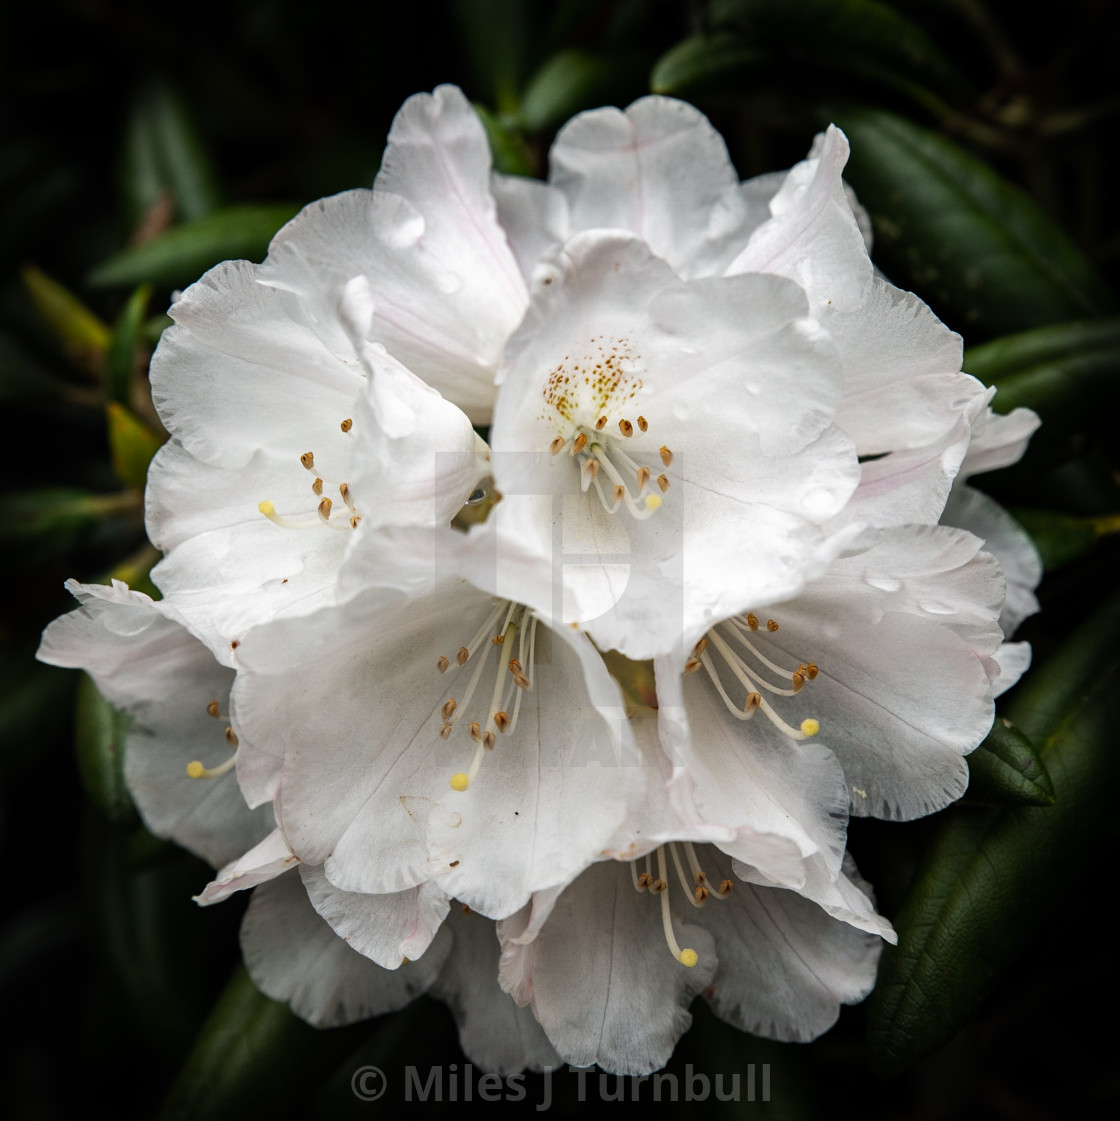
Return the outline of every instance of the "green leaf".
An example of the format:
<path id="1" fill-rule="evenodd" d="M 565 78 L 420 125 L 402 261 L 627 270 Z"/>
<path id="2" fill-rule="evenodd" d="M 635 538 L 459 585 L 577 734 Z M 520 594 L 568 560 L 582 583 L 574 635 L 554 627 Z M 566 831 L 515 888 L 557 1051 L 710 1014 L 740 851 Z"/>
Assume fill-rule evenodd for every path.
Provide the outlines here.
<path id="1" fill-rule="evenodd" d="M 559 127 L 575 114 L 583 110 L 609 103 L 614 99 L 616 91 L 625 90 L 631 81 L 644 81 L 643 68 L 635 58 L 620 54 L 607 56 L 572 49 L 560 51 L 547 60 L 535 74 L 524 92 L 518 116 L 520 127 L 529 135 Z"/>
<path id="2" fill-rule="evenodd" d="M 476 103 L 474 108 L 485 129 L 492 154 L 494 170 L 506 174 L 524 176 L 533 176 L 535 171 L 531 155 L 523 137 L 484 107 Z"/>
<path id="3" fill-rule="evenodd" d="M 937 44 L 917 25 L 892 8 L 875 0 L 797 0 L 718 0 L 709 7 L 709 25 L 718 32 L 732 32 L 745 47 L 754 47 L 770 62 L 778 79 L 793 86 L 842 76 L 863 79 L 900 91 L 940 115 L 948 112 L 941 97 L 962 100 L 971 96 L 970 84 Z"/>
<path id="4" fill-rule="evenodd" d="M 106 407 L 110 451 L 114 470 L 122 482 L 129 486 L 142 489 L 146 482 L 148 465 L 164 441 L 120 402 L 112 401 Z"/>
<path id="5" fill-rule="evenodd" d="M 832 116 L 851 141 L 851 158 L 844 174 L 873 218 L 877 238 L 876 257 L 894 281 L 910 285 L 966 325 L 995 335 L 1111 311 L 1114 301 L 1098 271 L 1031 199 L 948 139 L 884 111 L 851 107 L 838 110 Z"/>
<path id="6" fill-rule="evenodd" d="M 276 231 L 298 212 L 299 207 L 292 204 L 235 206 L 216 212 L 188 224 L 175 227 L 148 242 L 128 248 L 105 261 L 90 274 L 88 281 L 94 287 L 131 286 L 147 282 L 165 286 L 187 285 L 215 264 L 228 259 L 262 260 Z"/>
<path id="7" fill-rule="evenodd" d="M 650 78 L 650 88 L 655 93 L 689 96 L 740 89 L 760 83 L 774 71 L 765 52 L 737 33 L 724 32 L 711 35 L 697 35 L 677 44 L 657 61 Z"/>
<path id="8" fill-rule="evenodd" d="M 146 284 L 138 287 L 126 303 L 114 327 L 106 356 L 104 374 L 106 396 L 110 400 L 125 404 L 129 402 L 131 385 L 141 347 L 144 341 L 145 314 L 152 294 L 151 286 Z"/>
<path id="9" fill-rule="evenodd" d="M 1044 765 L 1029 738 L 1005 718 L 997 718 L 989 735 L 968 758 L 970 776 L 967 795 L 970 800 L 999 804 L 1016 804 L 1042 806 L 1052 805 L 1055 800 L 1053 785 Z"/>
<path id="10" fill-rule="evenodd" d="M 1013 508 L 1010 512 L 1031 537 L 1041 556 L 1046 571 L 1053 571 L 1087 555 L 1093 550 L 1101 537 L 1120 532 L 1120 515 L 1100 517 L 1076 517 L 1047 510 Z"/>
<path id="11" fill-rule="evenodd" d="M 292 1099 L 306 1100 L 331 1061 L 355 1045 L 354 1029 L 318 1032 L 292 1014 L 286 1006 L 270 1000 L 257 990 L 243 967 L 239 965 L 203 1027 L 159 1114 L 160 1121 L 194 1121 L 201 1117 L 213 1121 L 242 1121 L 247 1117 L 265 1117 L 283 1104 L 282 1116 L 291 1114 Z"/>
<path id="12" fill-rule="evenodd" d="M 75 742 L 79 772 L 84 788 L 93 805 L 108 823 L 120 827 L 136 824 L 136 812 L 124 779 L 125 738 L 131 719 L 114 709 L 101 695 L 91 679 L 83 673 L 78 688 L 75 715 Z"/>
<path id="13" fill-rule="evenodd" d="M 1114 318 L 1093 322 L 1076 322 L 1041 328 L 1003 337 L 965 351 L 964 369 L 998 389 L 992 407 L 1004 414 L 1019 406 L 1033 408 L 1045 422 L 1031 442 L 1043 448 L 1063 443 L 1088 426 L 1112 426 L 1112 410 L 1085 407 L 1093 401 L 1107 399 L 1120 385 L 1120 319 Z"/>
<path id="14" fill-rule="evenodd" d="M 36 267 L 29 265 L 22 270 L 24 284 L 40 317 L 71 356 L 88 368 L 96 368 L 103 359 L 110 342 L 111 333 L 108 326 L 71 293 Z"/>
<path id="15" fill-rule="evenodd" d="M 1120 707 L 1120 599 L 1117 595 L 1100 608 L 1016 690 L 1006 715 L 1035 745 L 1053 783 L 1056 800 L 1053 806 L 992 809 L 962 806 L 946 812 L 895 923 L 900 944 L 884 952 L 877 987 L 869 1005 L 869 1043 L 880 1072 L 895 1073 L 945 1041 L 970 1018 L 1056 907 L 1078 887 L 1087 858 L 1109 836 L 1120 757 L 1113 746 Z"/>
<path id="16" fill-rule="evenodd" d="M 12 544 L 33 560 L 48 555 L 59 555 L 71 549 L 105 518 L 132 517 L 139 521 L 142 513 L 140 496 L 134 491 L 114 494 L 97 494 L 73 488 L 42 488 L 17 492 L 0 498 L 0 544 Z"/>
<path id="17" fill-rule="evenodd" d="M 174 199 L 176 216 L 190 222 L 202 217 L 219 207 L 220 199 L 216 173 L 194 118 L 182 97 L 166 83 L 158 82 L 144 87 L 139 93 L 128 124 L 125 147 L 124 185 L 133 217 L 137 220 L 166 193 Z"/>

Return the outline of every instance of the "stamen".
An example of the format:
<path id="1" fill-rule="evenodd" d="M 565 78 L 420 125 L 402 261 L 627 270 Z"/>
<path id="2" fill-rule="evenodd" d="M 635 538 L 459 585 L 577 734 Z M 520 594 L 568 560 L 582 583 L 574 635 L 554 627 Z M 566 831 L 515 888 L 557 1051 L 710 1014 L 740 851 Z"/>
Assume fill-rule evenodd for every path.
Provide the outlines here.
<path id="1" fill-rule="evenodd" d="M 766 626 L 768 631 L 773 633 L 779 630 L 779 624 L 772 618 L 767 620 Z"/>
<path id="2" fill-rule="evenodd" d="M 186 770 L 188 777 L 195 779 L 206 779 L 219 777 L 227 773 L 234 767 L 236 760 L 236 755 L 231 755 L 226 761 L 214 768 L 206 768 L 201 762 L 196 760 L 188 763 Z"/>
<path id="3" fill-rule="evenodd" d="M 758 631 L 759 623 L 757 616 L 752 612 L 748 612 L 746 619 L 748 627 L 753 631 Z"/>
<path id="4" fill-rule="evenodd" d="M 325 524 L 329 524 L 330 518 L 330 513 L 333 505 L 330 498 L 324 497 L 319 504 L 317 510 L 320 520 Z"/>
<path id="5" fill-rule="evenodd" d="M 663 889 L 661 895 L 661 906 L 663 927 L 667 944 L 674 957 L 683 965 L 690 968 L 698 964 L 699 956 L 693 948 L 681 948 L 674 935 L 669 908 L 668 892 Z M 660 846 L 657 851 L 659 882 L 664 883 L 666 875 L 664 848 Z"/>
<path id="6" fill-rule="evenodd" d="M 351 497 L 349 484 L 345 482 L 339 485 L 339 493 L 344 503 L 352 514 L 357 510 Z"/>
<path id="7" fill-rule="evenodd" d="M 584 463 L 581 472 L 581 490 L 586 492 L 591 484 L 596 478 L 600 469 L 600 462 L 596 459 L 587 459 Z"/>
<path id="8" fill-rule="evenodd" d="M 463 646 L 458 650 L 456 661 L 460 667 L 468 661 L 470 653 L 467 647 Z"/>
<path id="9" fill-rule="evenodd" d="M 313 452 L 309 451 L 304 453 L 300 456 L 300 460 L 303 467 L 309 471 L 313 471 L 315 464 Z"/>
<path id="10" fill-rule="evenodd" d="M 212 699 L 207 706 L 207 713 L 212 717 L 222 719 L 219 702 L 215 699 Z"/>
<path id="11" fill-rule="evenodd" d="M 471 722 L 468 726 L 468 733 L 471 739 L 476 743 L 480 742 L 482 737 L 481 728 L 479 722 Z"/>
<path id="12" fill-rule="evenodd" d="M 550 442 L 550 451 L 553 456 L 557 455 L 563 448 L 566 444 L 566 440 L 562 436 L 557 436 Z"/>
<path id="13" fill-rule="evenodd" d="M 313 482 L 312 489 L 316 496 L 322 496 L 324 482 L 322 478 L 317 477 Z"/>
<path id="14" fill-rule="evenodd" d="M 349 433 L 353 427 L 353 422 L 351 418 L 345 418 L 340 424 L 340 428 L 343 433 Z"/>
<path id="15" fill-rule="evenodd" d="M 437 662 L 437 668 L 441 674 L 447 671 L 450 664 L 449 660 L 444 656 L 440 656 Z"/>
<path id="16" fill-rule="evenodd" d="M 588 438 L 585 432 L 580 432 L 573 441 L 569 456 L 574 456 L 583 451 L 588 442 Z"/>
<path id="17" fill-rule="evenodd" d="M 509 715 L 505 711 L 500 710 L 494 714 L 493 719 L 500 733 L 506 733 L 509 729 L 511 722 Z"/>
<path id="18" fill-rule="evenodd" d="M 658 475 L 656 480 L 659 487 L 663 493 L 668 490 L 670 485 L 668 477 L 663 473 Z"/>
<path id="19" fill-rule="evenodd" d="M 673 460 L 673 454 L 667 446 L 662 446 L 659 450 L 660 457 L 664 466 L 666 467 L 670 466 Z"/>
<path id="20" fill-rule="evenodd" d="M 224 731 L 225 740 L 235 749 L 239 746 L 239 741 L 237 736 L 230 725 L 227 725 Z"/>
<path id="21" fill-rule="evenodd" d="M 641 466 L 636 473 L 638 488 L 638 493 L 640 494 L 648 482 L 651 476 L 651 471 L 647 466 Z"/>
<path id="22" fill-rule="evenodd" d="M 457 701 L 453 698 L 449 698 L 443 705 L 441 711 L 442 718 L 446 721 L 450 719 L 452 715 L 455 711 L 457 706 Z"/>
<path id="23" fill-rule="evenodd" d="M 595 429 L 598 431 L 602 431 L 608 423 L 608 418 L 604 415 L 598 418 L 595 425 Z"/>
<path id="24" fill-rule="evenodd" d="M 624 418 L 619 420 L 618 425 L 620 431 L 623 436 L 627 438 L 631 437 L 633 433 L 633 424 L 628 420 Z"/>
<path id="25" fill-rule="evenodd" d="M 645 433 L 648 429 L 648 423 L 645 417 L 640 414 L 637 418 L 637 424 L 641 432 Z"/>
<path id="26" fill-rule="evenodd" d="M 704 898 L 696 899 L 692 885 L 688 881 L 675 843 L 670 843 L 669 847 L 673 860 L 680 884 L 693 906 L 698 908 L 703 904 Z"/>

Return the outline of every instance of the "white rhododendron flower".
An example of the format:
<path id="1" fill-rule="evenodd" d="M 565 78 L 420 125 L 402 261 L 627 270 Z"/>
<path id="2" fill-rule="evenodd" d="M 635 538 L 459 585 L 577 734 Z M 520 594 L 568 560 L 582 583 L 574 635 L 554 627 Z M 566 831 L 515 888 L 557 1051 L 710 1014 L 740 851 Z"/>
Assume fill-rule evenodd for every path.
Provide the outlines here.
<path id="1" fill-rule="evenodd" d="M 450 1002 L 471 1059 L 498 1072 L 569 1062 L 645 1074 L 666 1062 L 700 992 L 729 1023 L 780 1039 L 812 1039 L 871 989 L 881 940 L 894 938 L 845 850 L 849 812 L 904 820 L 944 807 L 966 788 L 966 756 L 991 728 L 994 698 L 1027 667 L 1029 650 L 1006 640 L 1034 604 L 1038 557 L 1006 513 L 962 480 L 1018 459 L 1038 419 L 1025 410 L 999 418 L 983 385 L 961 371 L 961 342 L 916 298 L 874 275 L 862 217 L 841 180 L 848 142 L 831 127 L 793 170 L 740 184 L 720 138 L 697 109 L 662 97 L 579 115 L 555 139 L 547 183 L 494 175 L 483 128 L 462 93 L 449 86 L 408 100 L 394 123 L 376 185 L 313 203 L 278 233 L 262 266 L 227 261 L 182 294 L 152 365 L 153 396 L 172 438 L 152 463 L 147 498 L 149 534 L 166 555 L 152 574 L 164 597 L 74 585 L 83 608 L 48 628 L 42 657 L 89 670 L 109 699 L 135 716 L 127 774 L 145 821 L 221 866 L 200 902 L 254 888 L 241 934 L 247 967 L 261 989 L 321 1026 L 379 1014 L 427 990 Z M 656 686 L 656 714 L 638 714 L 624 692 L 641 672 Z"/>

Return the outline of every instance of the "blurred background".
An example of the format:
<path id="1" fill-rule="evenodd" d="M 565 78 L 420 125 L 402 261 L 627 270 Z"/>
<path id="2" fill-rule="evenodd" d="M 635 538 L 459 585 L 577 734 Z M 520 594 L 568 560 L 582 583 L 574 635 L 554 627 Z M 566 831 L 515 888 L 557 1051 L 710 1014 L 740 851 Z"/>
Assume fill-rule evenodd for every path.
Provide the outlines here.
<path id="1" fill-rule="evenodd" d="M 210 869 L 142 829 L 120 777 L 121 722 L 83 679 L 32 660 L 42 626 L 71 606 L 62 581 L 119 578 L 149 592 L 141 497 L 146 464 L 165 436 L 152 409 L 145 376 L 172 294 L 223 258 L 263 259 L 271 234 L 308 201 L 373 181 L 393 114 L 410 94 L 453 81 L 479 106 L 501 171 L 543 176 L 554 131 L 575 112 L 659 92 L 692 100 L 721 129 L 742 178 L 791 167 L 830 120 L 845 128 L 853 147 L 847 177 L 874 220 L 876 263 L 895 284 L 915 290 L 966 341 L 966 369 L 999 388 L 998 410 L 1028 404 L 1046 421 L 1022 464 L 978 483 L 1014 511 L 1044 554 L 1043 611 L 1021 630 L 1035 646 L 1035 669 L 999 706 L 1020 730 L 980 750 L 967 802 L 919 823 L 852 822 L 850 846 L 903 939 L 884 959 L 878 993 L 813 1045 L 777 1045 L 726 1029 L 700 1004 L 669 1069 L 725 1074 L 770 1065 L 770 1102 L 680 1102 L 676 1114 L 701 1116 L 1033 1119 L 1093 1113 L 1120 1099 L 1108 1014 L 1117 995 L 1107 903 L 1113 882 L 1111 791 L 1115 788 L 1120 470 L 1113 407 L 1120 364 L 1120 218 L 1111 171 L 1120 104 L 1120 9 L 1108 0 L 1070 0 L 1038 17 L 1005 0 L 474 0 L 353 4 L 255 0 L 186 6 L 100 0 L 54 0 L 0 8 L 0 397 L 7 468 L 0 484 L 0 842 L 11 860 L 0 929 L 0 1109 L 6 1117 L 69 1118 L 101 1105 L 118 1117 L 361 1117 L 400 1102 L 403 1067 L 463 1064 L 451 1014 L 433 999 L 348 1030 L 316 1033 L 255 992 L 238 968 L 239 899 L 202 912 L 191 901 Z M 351 1072 L 367 1062 L 385 1069 L 392 1085 L 380 1103 L 360 1102 L 350 1091 Z M 554 1113 L 579 1110 L 575 1076 L 553 1078 Z M 649 1090 L 610 1078 L 610 1091 L 639 1101 L 609 1108 L 649 1110 Z M 545 1092 L 539 1075 L 528 1078 L 525 1102 L 487 1108 L 532 1109 Z M 410 1107 L 453 1112 L 455 1102 Z"/>

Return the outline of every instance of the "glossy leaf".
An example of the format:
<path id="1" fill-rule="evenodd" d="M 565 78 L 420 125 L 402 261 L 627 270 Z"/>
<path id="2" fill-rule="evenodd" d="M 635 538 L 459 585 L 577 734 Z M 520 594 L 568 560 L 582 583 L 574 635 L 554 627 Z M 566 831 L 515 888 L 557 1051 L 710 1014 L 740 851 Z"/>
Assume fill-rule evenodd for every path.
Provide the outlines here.
<path id="1" fill-rule="evenodd" d="M 678 96 L 689 96 L 747 88 L 753 83 L 758 84 L 768 72 L 766 53 L 739 34 L 727 32 L 710 35 L 699 35 L 683 40 L 659 59 L 651 75 L 650 84 L 652 92 Z"/>
<path id="2" fill-rule="evenodd" d="M 128 717 L 117 711 L 103 698 L 90 678 L 83 673 L 78 688 L 75 716 L 75 743 L 79 772 L 86 792 L 91 802 L 108 823 L 115 826 L 123 826 L 135 823 L 136 817 L 135 808 L 123 777 L 125 739 L 130 721 Z"/>
<path id="3" fill-rule="evenodd" d="M 997 718 L 991 731 L 984 741 L 968 758 L 970 776 L 967 796 L 970 800 L 995 804 L 1052 805 L 1055 800 L 1053 785 L 1044 765 L 1029 738 L 1005 718 Z"/>
<path id="4" fill-rule="evenodd" d="M 1015 508 L 1010 512 L 1031 537 L 1041 556 L 1046 570 L 1052 571 L 1089 554 L 1095 547 L 1101 537 L 1120 532 L 1120 514 L 1110 517 L 1076 517 L 1052 511 Z"/>
<path id="5" fill-rule="evenodd" d="M 1004 414 L 1019 406 L 1033 408 L 1045 423 L 1033 441 L 1050 445 L 1087 426 L 1104 424 L 1112 428 L 1111 411 L 1085 407 L 1087 403 L 1115 393 L 1120 386 L 1120 319 L 1112 318 L 1097 322 L 1073 322 L 1010 335 L 965 351 L 964 369 L 998 390 L 992 406 Z"/>
<path id="6" fill-rule="evenodd" d="M 996 335 L 1103 313 L 1112 309 L 1113 300 L 1097 270 L 1029 197 L 947 138 L 885 111 L 846 107 L 829 114 L 848 136 L 852 155 L 844 174 L 874 219 L 877 259 L 895 282 L 911 286 L 966 327 Z"/>
<path id="7" fill-rule="evenodd" d="M 106 397 L 113 401 L 128 404 L 132 379 L 140 349 L 144 342 L 145 316 L 152 292 L 150 285 L 140 285 L 126 303 L 115 324 L 106 356 L 104 375 Z"/>
<path id="8" fill-rule="evenodd" d="M 204 1117 L 212 1121 L 240 1121 L 247 1117 L 262 1117 L 284 1105 L 280 1115 L 289 1115 L 294 1097 L 307 1098 L 332 1057 L 339 1057 L 354 1044 L 353 1030 L 318 1032 L 296 1017 L 286 1006 L 266 998 L 255 987 L 242 966 L 238 967 L 205 1023 L 164 1104 L 158 1121 L 186 1121 Z"/>
<path id="9" fill-rule="evenodd" d="M 109 434 L 110 451 L 114 470 L 122 482 L 129 486 L 142 489 L 146 482 L 148 465 L 164 441 L 128 409 L 114 400 L 106 406 Z"/>
<path id="10" fill-rule="evenodd" d="M 289 204 L 273 205 L 248 205 L 226 208 L 190 223 L 172 228 L 150 241 L 126 249 L 105 261 L 90 274 L 88 282 L 95 287 L 131 286 L 147 282 L 164 286 L 187 285 L 217 263 L 229 259 L 261 260 L 266 255 L 269 242 L 278 229 L 298 212 L 299 207 Z"/>
<path id="11" fill-rule="evenodd" d="M 969 96 L 970 84 L 940 47 L 918 26 L 892 7 L 874 0 L 800 0 L 796 4 L 783 0 L 717 0 L 709 6 L 709 25 L 716 31 L 737 33 L 745 45 L 761 49 L 764 55 L 788 74 L 791 70 L 801 78 L 819 79 L 822 73 L 868 80 L 902 91 L 921 103 L 940 108 L 940 97 L 959 98 Z"/>
<path id="12" fill-rule="evenodd" d="M 869 1005 L 869 1034 L 874 1060 L 882 1073 L 895 1073 L 950 1038 L 974 1013 L 1056 907 L 1079 886 L 1079 874 L 1109 831 L 1120 758 L 1113 747 L 1120 708 L 1120 649 L 1115 641 L 1120 622 L 1120 597 L 1112 597 L 1015 691 L 1007 717 L 1033 741 L 1053 782 L 1056 804 L 1045 808 L 988 808 L 959 806 L 945 814 L 895 923 L 901 941 L 884 953 L 877 987 Z"/>

